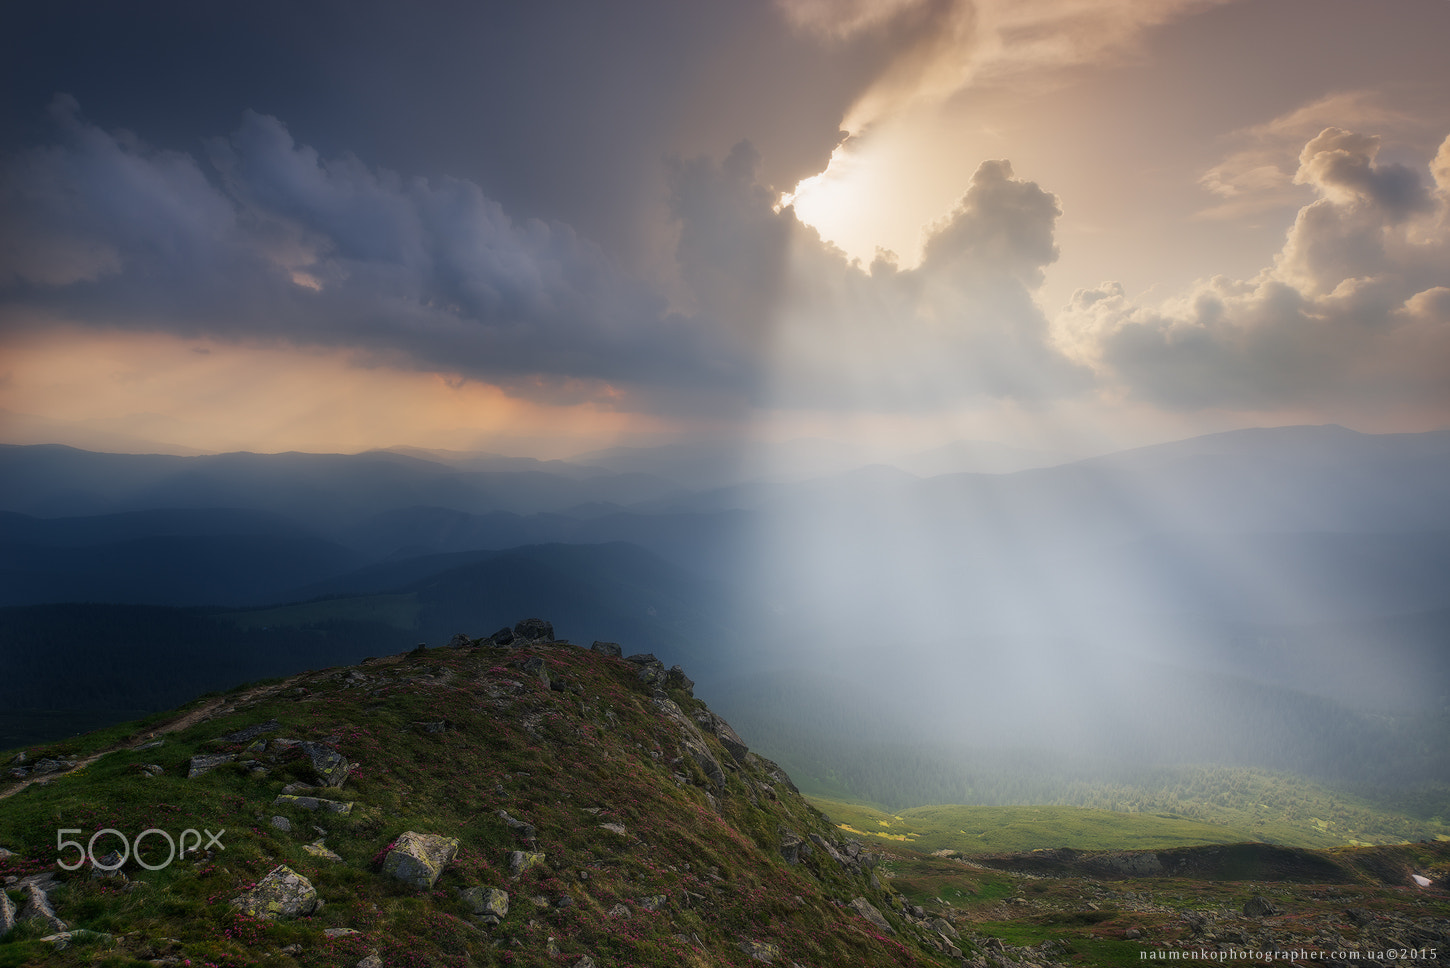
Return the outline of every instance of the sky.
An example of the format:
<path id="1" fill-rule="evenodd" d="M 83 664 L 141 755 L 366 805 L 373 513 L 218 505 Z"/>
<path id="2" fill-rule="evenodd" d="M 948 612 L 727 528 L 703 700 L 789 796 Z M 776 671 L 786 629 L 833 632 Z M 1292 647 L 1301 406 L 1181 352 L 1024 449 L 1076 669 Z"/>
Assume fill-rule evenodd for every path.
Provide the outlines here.
<path id="1" fill-rule="evenodd" d="M 95 4 L 58 1 L 7 10 L 0 70 L 0 443 L 57 442 L 113 450 L 346 452 L 397 444 L 554 457 L 618 445 L 827 437 L 891 454 L 967 438 L 1080 454 L 1239 427 L 1334 423 L 1377 433 L 1450 428 L 1450 2 L 1442 0 L 540 0 L 536 2 L 308 2 Z"/>

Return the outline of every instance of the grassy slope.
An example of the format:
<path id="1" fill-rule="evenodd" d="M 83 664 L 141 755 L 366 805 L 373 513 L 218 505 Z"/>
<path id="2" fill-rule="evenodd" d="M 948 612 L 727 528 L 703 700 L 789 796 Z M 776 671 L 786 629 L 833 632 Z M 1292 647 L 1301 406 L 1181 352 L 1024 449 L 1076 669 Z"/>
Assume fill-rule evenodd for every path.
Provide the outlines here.
<path id="1" fill-rule="evenodd" d="M 352 965 L 376 948 L 387 965 L 552 965 L 590 954 L 600 966 L 748 965 L 740 942 L 769 942 L 803 965 L 934 965 L 917 941 L 883 938 L 841 904 L 863 894 L 902 926 L 888 895 L 821 852 L 792 867 L 779 854 L 780 827 L 834 837 L 835 830 L 759 759 L 728 771 L 728 788 L 718 791 L 688 755 L 629 664 L 577 648 L 540 645 L 521 650 L 432 650 L 421 656 L 299 676 L 265 688 L 240 709 L 168 735 L 160 748 L 133 751 L 143 732 L 123 727 L 30 751 L 31 756 L 83 756 L 123 739 L 122 748 L 81 769 L 0 800 L 0 843 L 17 854 L 0 862 L 0 875 L 55 870 L 57 829 L 78 827 L 83 842 L 98 829 L 226 830 L 225 850 L 202 862 L 177 862 L 161 871 L 127 870 L 139 890 L 76 875 L 52 894 L 59 914 L 74 926 L 109 933 L 113 939 L 53 953 L 28 923 L 0 942 L 0 967 L 32 964 L 129 966 L 160 953 L 213 965 Z M 339 796 L 359 804 L 350 816 L 321 815 L 271 805 L 282 785 L 307 774 L 296 751 L 279 756 L 262 778 L 230 765 L 188 781 L 186 763 L 194 753 L 241 749 L 216 740 L 227 731 L 272 718 L 283 724 L 276 736 L 334 741 L 358 766 Z M 406 829 L 457 836 L 462 851 L 431 893 L 408 890 L 378 873 L 377 856 Z M 259 922 L 239 915 L 227 902 L 281 863 L 309 877 L 328 904 L 312 917 L 286 922 Z M 501 887 L 512 896 L 509 917 L 491 932 L 471 925 L 455 890 L 471 886 Z M 513 879 L 506 858 L 521 845 L 497 813 L 501 809 L 536 826 L 546 864 Z M 572 691 L 552 691 L 513 666 L 532 654 Z M 316 838 L 319 825 L 341 863 L 311 858 L 301 847 Z M 289 815 L 296 833 L 283 833 L 268 823 L 272 815 Z M 351 927 L 363 933 L 328 941 L 326 927 Z M 411 724 L 445 719 L 448 729 L 431 734 Z M 653 894 L 668 898 L 657 913 L 639 903 Z M 146 843 L 152 863 L 166 855 L 156 837 Z M 678 690 L 672 694 L 688 714 L 698 703 Z M 166 767 L 159 778 L 142 775 L 147 762 Z M 709 737 L 716 758 L 729 763 L 729 755 Z M 599 826 L 607 822 L 624 826 L 624 837 Z M 609 916 L 622 903 L 632 917 Z"/>

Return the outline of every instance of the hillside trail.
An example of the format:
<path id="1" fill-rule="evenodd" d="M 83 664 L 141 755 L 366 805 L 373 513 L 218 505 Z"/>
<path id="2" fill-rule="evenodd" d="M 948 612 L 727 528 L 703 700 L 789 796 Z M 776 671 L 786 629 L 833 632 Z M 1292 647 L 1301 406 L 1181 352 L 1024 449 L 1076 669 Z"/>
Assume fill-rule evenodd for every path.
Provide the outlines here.
<path id="1" fill-rule="evenodd" d="M 309 673 L 303 673 L 284 680 L 250 688 L 236 694 L 209 699 L 196 708 L 128 740 L 90 754 L 76 761 L 76 765 L 69 770 L 20 780 L 7 789 L 0 790 L 0 800 L 14 796 L 33 784 L 44 785 L 56 779 L 77 773 L 111 753 L 132 749 L 165 735 L 186 729 L 198 723 L 231 713 L 251 703 L 271 696 L 294 684 Z"/>

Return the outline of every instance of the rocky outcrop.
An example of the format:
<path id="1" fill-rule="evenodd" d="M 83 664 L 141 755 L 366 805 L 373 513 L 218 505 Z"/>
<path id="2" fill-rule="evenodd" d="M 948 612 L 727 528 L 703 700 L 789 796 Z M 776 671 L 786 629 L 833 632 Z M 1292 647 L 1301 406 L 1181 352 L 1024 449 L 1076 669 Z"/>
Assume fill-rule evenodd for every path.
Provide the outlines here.
<path id="1" fill-rule="evenodd" d="M 850 907 L 873 925 L 876 929 L 884 934 L 891 935 L 896 934 L 895 928 L 890 924 L 881 912 L 864 897 L 856 897 L 850 903 Z"/>
<path id="2" fill-rule="evenodd" d="M 708 778 L 718 789 L 723 790 L 726 785 L 726 777 L 723 769 L 706 742 L 698 727 L 686 716 L 676 703 L 667 698 L 656 698 L 653 703 L 675 727 L 681 749 L 694 760 Z"/>
<path id="3" fill-rule="evenodd" d="M 322 902 L 310 881 L 283 864 L 272 870 L 252 889 L 231 900 L 230 904 L 252 917 L 269 920 L 293 918 L 310 914 L 318 909 Z"/>
<path id="4" fill-rule="evenodd" d="M 551 642 L 556 640 L 553 627 L 550 621 L 537 618 L 529 618 L 520 621 L 514 627 L 513 632 L 515 637 L 527 643 Z"/>

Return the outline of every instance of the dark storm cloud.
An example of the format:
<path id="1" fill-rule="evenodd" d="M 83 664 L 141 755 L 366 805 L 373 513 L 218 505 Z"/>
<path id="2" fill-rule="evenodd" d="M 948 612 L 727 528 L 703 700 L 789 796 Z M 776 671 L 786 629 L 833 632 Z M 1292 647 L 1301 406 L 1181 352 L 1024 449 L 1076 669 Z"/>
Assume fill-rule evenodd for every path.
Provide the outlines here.
<path id="1" fill-rule="evenodd" d="M 150 147 L 133 136 L 106 133 L 82 119 L 73 100 L 60 96 L 52 107 L 65 141 L 11 156 L 0 176 L 5 325 L 12 330 L 52 318 L 99 326 L 358 348 L 410 365 L 508 382 L 545 377 L 668 383 L 675 377 L 698 382 L 700 361 L 712 355 L 688 320 L 664 313 L 664 301 L 618 272 L 598 248 L 561 223 L 513 219 L 469 181 L 411 178 L 369 167 L 351 155 L 328 159 L 294 141 L 281 121 L 249 112 L 233 135 L 208 144 L 209 161 Z"/>
<path id="2" fill-rule="evenodd" d="M 89 326 L 351 349 L 392 365 L 461 374 L 548 396 L 572 380 L 616 382 L 678 404 L 681 392 L 804 406 L 922 407 L 981 394 L 1035 398 L 1057 394 L 1081 375 L 1048 346 L 1046 323 L 1031 296 L 1052 259 L 1057 200 L 998 161 L 981 165 L 956 211 L 935 229 L 919 269 L 900 271 L 883 261 L 863 270 L 776 204 L 777 193 L 759 182 L 760 155 L 742 141 L 719 164 L 703 157 L 672 164 L 668 208 L 676 230 L 675 263 L 693 306 L 670 313 L 663 298 L 565 223 L 515 218 L 470 180 L 407 176 L 369 165 L 353 155 L 326 156 L 296 140 L 280 120 L 248 111 L 232 134 L 206 142 L 205 157 L 154 148 L 133 135 L 104 131 L 83 119 L 74 100 L 62 95 L 52 105 L 62 142 L 13 154 L 0 172 L 0 320 L 11 331 L 63 322 Z"/>
<path id="3" fill-rule="evenodd" d="M 19 150 L 52 137 L 43 108 L 58 90 L 73 94 L 101 129 L 132 129 L 160 148 L 195 153 L 202 139 L 230 129 L 245 109 L 283 119 L 298 139 L 332 158 L 352 151 L 371 165 L 422 176 L 466 178 L 513 213 L 568 223 L 622 261 L 639 262 L 659 250 L 663 203 L 662 162 L 671 155 L 722 154 L 747 137 L 762 150 L 766 181 L 785 186 L 822 169 L 836 143 L 841 116 L 895 53 L 889 35 L 827 45 L 792 29 L 772 2 L 680 3 L 675 0 L 627 0 L 606 4 L 545 0 L 525 4 L 450 0 L 422 4 L 329 0 L 268 0 L 228 5 L 175 2 L 117 5 L 57 0 L 7 11 L 7 28 L 0 37 L 0 147 Z"/>

